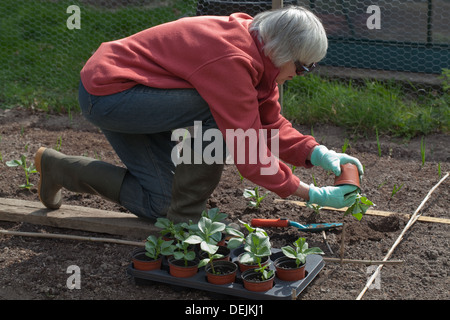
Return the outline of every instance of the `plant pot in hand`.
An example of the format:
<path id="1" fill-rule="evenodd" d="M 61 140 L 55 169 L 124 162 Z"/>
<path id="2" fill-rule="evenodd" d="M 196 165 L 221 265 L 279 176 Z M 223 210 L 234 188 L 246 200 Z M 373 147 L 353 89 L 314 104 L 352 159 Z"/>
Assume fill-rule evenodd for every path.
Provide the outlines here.
<path id="1" fill-rule="evenodd" d="M 213 284 L 222 285 L 232 283 L 235 281 L 237 270 L 237 265 L 230 261 L 218 260 L 220 261 L 216 260 L 212 262 L 214 266 L 211 266 L 211 262 L 205 266 L 205 271 L 207 275 L 208 282 Z M 214 274 L 213 271 L 213 267 L 214 269 Z"/>
<path id="2" fill-rule="evenodd" d="M 173 257 L 168 258 L 169 266 L 169 272 L 171 276 L 182 278 L 186 278 L 194 276 L 198 271 L 198 263 L 199 261 L 197 259 L 193 260 L 188 260 L 180 259 L 178 260 Z"/>
<path id="3" fill-rule="evenodd" d="M 241 275 L 244 285 L 245 288 L 250 291 L 257 292 L 262 292 L 270 290 L 273 287 L 274 283 L 275 273 L 272 274 L 269 278 L 265 280 L 262 278 L 262 274 L 254 269 L 249 269 L 244 272 Z"/>
<path id="4" fill-rule="evenodd" d="M 149 257 L 145 254 L 147 252 L 143 249 L 134 252 L 132 258 L 133 265 L 134 269 L 138 270 L 147 271 L 159 269 L 161 269 L 162 261 L 162 257 L 161 255 L 158 259 L 154 259 Z"/>
<path id="5" fill-rule="evenodd" d="M 357 186 L 360 190 L 360 182 L 358 168 L 354 165 L 350 163 L 346 163 L 348 164 L 341 165 L 341 173 L 340 175 L 335 177 L 335 181 L 334 184 L 335 186 L 342 185 L 347 185 L 345 184 Z"/>
<path id="6" fill-rule="evenodd" d="M 280 280 L 287 281 L 294 281 L 301 280 L 305 278 L 305 263 L 297 267 L 296 260 L 285 256 L 275 259 L 274 265 L 276 269 L 276 275 Z"/>

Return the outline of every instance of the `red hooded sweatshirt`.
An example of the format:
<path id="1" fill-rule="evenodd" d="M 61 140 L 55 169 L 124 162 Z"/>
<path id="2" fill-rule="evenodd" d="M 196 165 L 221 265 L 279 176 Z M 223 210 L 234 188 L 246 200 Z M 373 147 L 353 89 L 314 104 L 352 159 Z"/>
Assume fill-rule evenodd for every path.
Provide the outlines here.
<path id="1" fill-rule="evenodd" d="M 81 81 L 90 94 L 102 96 L 120 92 L 139 84 L 162 89 L 195 88 L 207 103 L 217 124 L 225 139 L 227 138 L 227 129 L 262 132 L 261 129 L 267 129 L 267 137 L 278 140 L 279 152 L 276 156 L 270 152 L 271 140 L 267 141 L 266 159 L 241 163 L 237 160 L 238 148 L 246 144 L 239 140 L 230 151 L 235 158 L 235 163 L 241 175 L 256 184 L 276 193 L 283 198 L 293 194 L 299 185 L 299 178 L 292 174 L 291 169 L 279 159 L 296 166 L 312 167 L 307 157 L 314 147 L 318 144 L 312 136 L 302 135 L 280 113 L 279 95 L 276 79 L 280 71 L 263 52 L 262 45 L 255 35 L 249 32 L 249 26 L 252 21 L 251 17 L 241 12 L 228 17 L 206 16 L 184 18 L 147 29 L 124 39 L 103 43 L 88 61 L 81 71 Z M 245 150 L 246 160 L 252 155 L 259 154 L 259 143 L 247 144 Z M 263 168 L 268 168 L 276 164 L 276 171 L 269 175 L 261 174 Z"/>

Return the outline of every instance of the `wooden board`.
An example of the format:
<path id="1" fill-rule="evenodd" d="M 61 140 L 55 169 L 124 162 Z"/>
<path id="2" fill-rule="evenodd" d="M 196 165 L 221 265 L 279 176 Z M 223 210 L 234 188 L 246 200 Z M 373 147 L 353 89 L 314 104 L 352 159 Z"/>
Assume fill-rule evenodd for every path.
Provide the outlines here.
<path id="1" fill-rule="evenodd" d="M 370 209 L 366 211 L 366 215 L 384 216 L 388 216 L 396 214 L 402 215 L 407 218 L 409 219 L 412 215 L 401 213 L 397 213 L 384 211 L 374 210 Z M 450 219 L 442 218 L 429 217 L 425 216 L 420 216 L 417 221 L 439 223 L 450 224 Z M 278 202 L 287 202 L 295 204 L 301 206 L 306 207 L 306 203 L 305 202 L 290 200 L 276 199 L 273 201 Z M 324 207 L 321 209 L 329 210 L 345 212 L 347 208 L 343 208 L 339 209 L 328 207 Z"/>
<path id="2" fill-rule="evenodd" d="M 0 198 L 0 220 L 4 221 L 19 222 L 25 222 L 33 224 L 64 228 L 125 236 L 130 239 L 145 239 L 151 234 L 159 234 L 160 229 L 154 226 L 152 222 L 142 219 L 130 214 L 69 205 L 62 205 L 60 209 L 56 210 L 49 210 L 39 202 L 13 199 Z"/>

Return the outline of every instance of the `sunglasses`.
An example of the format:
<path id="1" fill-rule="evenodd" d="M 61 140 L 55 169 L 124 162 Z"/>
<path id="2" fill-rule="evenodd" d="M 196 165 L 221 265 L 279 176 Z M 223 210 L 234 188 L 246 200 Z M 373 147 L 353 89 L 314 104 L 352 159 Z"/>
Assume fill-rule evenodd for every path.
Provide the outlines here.
<path id="1" fill-rule="evenodd" d="M 297 60 L 296 62 L 295 60 L 296 73 L 297 75 L 301 75 L 306 72 L 311 72 L 316 66 L 315 62 L 308 66 L 304 66 L 304 65 L 300 63 L 301 62 Z"/>

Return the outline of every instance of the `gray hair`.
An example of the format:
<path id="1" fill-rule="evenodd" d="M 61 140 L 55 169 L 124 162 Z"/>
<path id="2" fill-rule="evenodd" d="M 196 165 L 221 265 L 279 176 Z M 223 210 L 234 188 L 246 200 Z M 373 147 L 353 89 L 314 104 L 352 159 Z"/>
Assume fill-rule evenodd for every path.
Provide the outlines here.
<path id="1" fill-rule="evenodd" d="M 255 16 L 249 30 L 252 32 L 256 31 L 260 41 L 264 42 L 264 52 L 272 61 L 278 68 L 287 62 L 298 60 L 305 65 L 320 61 L 325 57 L 328 46 L 328 42 L 325 30 L 318 17 L 308 10 L 299 6 L 292 6 L 284 8 L 271 10 L 260 13 Z"/>

